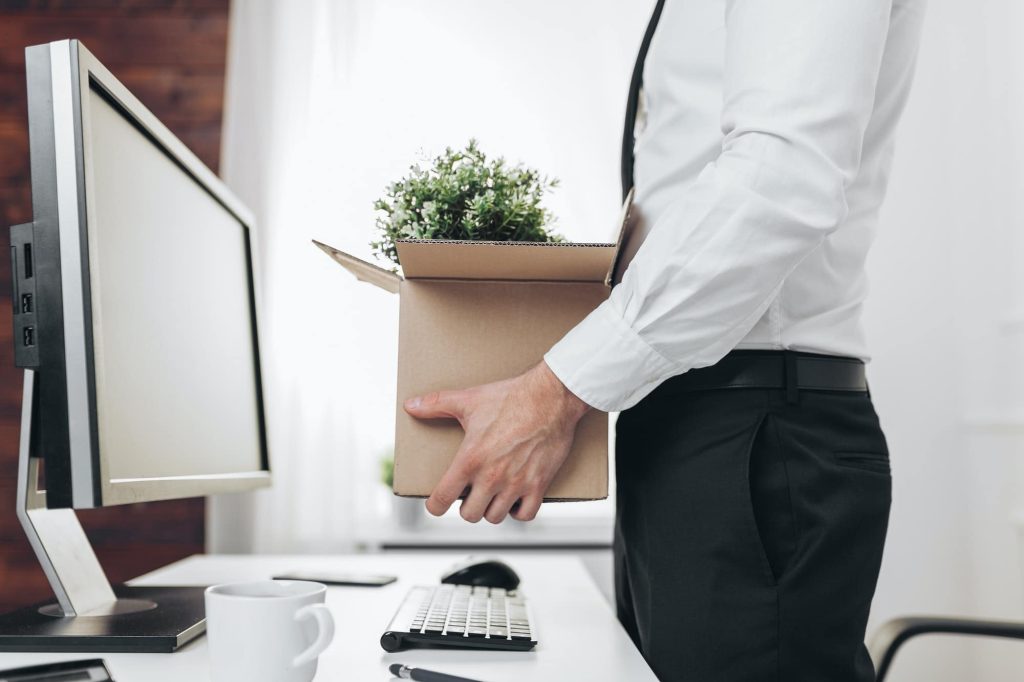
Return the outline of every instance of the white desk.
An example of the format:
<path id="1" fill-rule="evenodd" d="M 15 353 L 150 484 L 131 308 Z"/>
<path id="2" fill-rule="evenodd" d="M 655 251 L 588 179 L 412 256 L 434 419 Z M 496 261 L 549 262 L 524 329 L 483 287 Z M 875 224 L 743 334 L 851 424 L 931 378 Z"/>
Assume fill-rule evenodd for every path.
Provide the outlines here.
<path id="1" fill-rule="evenodd" d="M 338 625 L 334 642 L 321 657 L 317 682 L 383 682 L 392 679 L 386 668 L 397 661 L 490 682 L 585 680 L 644 682 L 657 680 L 615 618 L 611 609 L 577 558 L 546 555 L 518 555 L 509 561 L 522 578 L 521 591 L 529 598 L 539 645 L 531 652 L 417 650 L 388 654 L 379 647 L 379 638 L 410 586 L 437 584 L 443 571 L 466 555 L 451 553 L 352 555 L 327 557 L 291 556 L 194 556 L 134 580 L 134 584 L 202 585 L 263 578 L 292 569 L 325 569 L 398 575 L 399 581 L 383 588 L 330 587 L 326 598 Z M 117 682 L 200 682 L 208 679 L 206 641 L 204 636 L 173 654 L 101 654 Z M 0 653 L 0 669 L 51 661 L 89 658 L 88 654 L 36 654 Z"/>

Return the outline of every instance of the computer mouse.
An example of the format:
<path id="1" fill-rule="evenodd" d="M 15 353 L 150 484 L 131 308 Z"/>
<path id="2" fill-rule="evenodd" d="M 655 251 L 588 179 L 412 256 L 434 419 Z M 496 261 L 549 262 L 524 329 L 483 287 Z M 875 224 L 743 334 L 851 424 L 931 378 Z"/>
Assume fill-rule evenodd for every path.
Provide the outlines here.
<path id="1" fill-rule="evenodd" d="M 504 562 L 494 559 L 470 559 L 457 565 L 442 577 L 441 583 L 449 584 L 496 587 L 512 590 L 516 589 L 520 583 L 520 579 L 514 570 Z"/>

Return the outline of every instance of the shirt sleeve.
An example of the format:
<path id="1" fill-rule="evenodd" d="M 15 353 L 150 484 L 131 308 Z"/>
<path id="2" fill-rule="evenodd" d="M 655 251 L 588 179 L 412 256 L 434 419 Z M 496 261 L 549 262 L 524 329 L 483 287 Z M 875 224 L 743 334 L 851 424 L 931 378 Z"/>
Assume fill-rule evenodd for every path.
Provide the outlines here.
<path id="1" fill-rule="evenodd" d="M 726 3 L 721 153 L 660 215 L 611 296 L 545 354 L 545 361 L 568 389 L 593 407 L 610 412 L 631 407 L 666 379 L 698 367 L 712 365 L 735 347 L 763 314 L 791 271 L 846 219 L 846 191 L 858 172 L 864 135 L 873 109 L 876 86 L 888 30 L 892 0 L 731 0 Z"/>

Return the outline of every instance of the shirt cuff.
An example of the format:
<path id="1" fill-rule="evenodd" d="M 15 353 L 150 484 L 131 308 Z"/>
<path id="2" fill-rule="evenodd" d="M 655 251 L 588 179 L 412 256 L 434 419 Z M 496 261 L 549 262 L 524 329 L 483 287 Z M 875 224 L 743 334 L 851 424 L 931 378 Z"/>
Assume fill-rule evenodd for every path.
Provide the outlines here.
<path id="1" fill-rule="evenodd" d="M 572 393 L 591 406 L 606 412 L 619 411 L 633 406 L 668 378 L 684 371 L 648 345 L 623 319 L 611 301 L 607 300 L 594 310 L 549 350 L 544 359 L 549 368 Z"/>

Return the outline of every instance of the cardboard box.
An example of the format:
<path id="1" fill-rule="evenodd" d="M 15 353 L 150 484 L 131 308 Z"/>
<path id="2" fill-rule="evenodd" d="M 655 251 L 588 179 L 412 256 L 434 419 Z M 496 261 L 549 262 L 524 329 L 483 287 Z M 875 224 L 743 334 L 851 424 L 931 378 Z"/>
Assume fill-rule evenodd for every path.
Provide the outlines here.
<path id="1" fill-rule="evenodd" d="M 542 243 L 424 240 L 402 240 L 396 246 L 404 275 L 398 275 L 314 240 L 315 244 L 360 280 L 400 295 L 399 345 L 395 448 L 394 493 L 401 496 L 428 497 L 455 455 L 464 433 L 455 420 L 416 420 L 401 407 L 405 399 L 437 390 L 464 388 L 516 376 L 538 363 L 546 351 L 609 295 L 626 229 L 629 203 L 627 199 L 615 243 Z M 606 412 L 591 411 L 579 423 L 572 452 L 546 492 L 545 501 L 594 500 L 608 497 L 608 421 Z"/>

